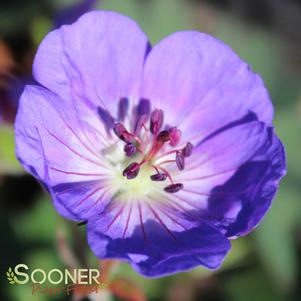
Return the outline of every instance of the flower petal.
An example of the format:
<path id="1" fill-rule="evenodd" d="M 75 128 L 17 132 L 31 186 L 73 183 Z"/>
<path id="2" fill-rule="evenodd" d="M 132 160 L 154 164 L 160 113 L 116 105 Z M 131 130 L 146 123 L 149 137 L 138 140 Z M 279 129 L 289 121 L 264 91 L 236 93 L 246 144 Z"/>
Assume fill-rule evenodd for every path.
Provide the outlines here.
<path id="1" fill-rule="evenodd" d="M 164 110 L 167 123 L 171 126 L 177 126 L 183 133 L 182 137 L 189 140 L 201 139 L 210 132 L 234 120 L 241 118 L 250 111 L 254 112 L 261 121 L 271 125 L 273 110 L 271 101 L 260 77 L 252 72 L 249 66 L 245 63 L 227 46 L 222 42 L 206 34 L 188 31 L 175 33 L 165 39 L 153 48 L 146 60 L 144 71 L 142 96 L 151 100 L 153 107 Z"/>
<path id="2" fill-rule="evenodd" d="M 104 125 L 99 121 L 94 125 L 97 130 L 80 120 L 75 107 L 71 106 L 70 102 L 64 101 L 57 95 L 41 87 L 35 86 L 27 86 L 21 98 L 15 125 L 16 145 L 17 156 L 27 171 L 37 177 L 53 195 L 55 202 L 61 202 L 71 212 L 63 216 L 77 220 L 87 218 L 87 209 L 98 200 L 105 186 L 106 180 L 110 176 L 108 164 L 100 153 L 106 144 L 100 132 Z M 90 114 L 92 121 L 95 113 L 90 109 Z M 97 204 L 101 207 L 103 204 L 100 199 Z M 88 214 L 94 214 L 90 209 Z"/>
<path id="3" fill-rule="evenodd" d="M 107 211 L 102 214 L 91 219 L 88 223 L 88 242 L 94 254 L 100 258 L 119 258 L 127 261 L 140 273 L 148 277 L 157 277 L 191 269 L 201 265 L 210 269 L 218 268 L 221 264 L 230 247 L 229 241 L 218 231 L 204 223 L 199 223 L 194 226 L 187 224 L 187 229 L 179 228 L 179 218 L 176 224 L 161 211 L 148 206 L 144 204 L 140 205 L 136 203 L 129 206 L 118 206 L 113 209 L 109 215 Z"/>
<path id="4" fill-rule="evenodd" d="M 36 55 L 33 68 L 34 76 L 38 82 L 61 96 L 65 100 L 79 99 L 107 111 L 116 118 L 117 114 L 117 103 L 123 97 L 137 97 L 141 79 L 142 70 L 145 58 L 150 48 L 146 37 L 135 22 L 128 18 L 112 12 L 93 11 L 84 15 L 71 25 L 64 26 L 48 34 L 41 44 Z"/>
<path id="5" fill-rule="evenodd" d="M 205 138 L 199 145 L 194 148 L 193 154 L 187 165 L 186 169 L 175 180 L 184 184 L 184 189 L 175 196 L 176 201 L 180 202 L 186 212 L 187 217 L 198 220 L 203 219 L 215 226 L 229 237 L 244 235 L 251 231 L 260 221 L 270 206 L 280 180 L 285 173 L 286 168 L 283 147 L 281 143 L 273 132 L 272 128 L 254 119 L 247 117 L 218 130 Z"/>
<path id="6" fill-rule="evenodd" d="M 209 206 L 208 211 L 209 216 L 212 214 L 225 217 L 219 221 L 214 225 L 218 226 L 227 237 L 235 238 L 239 236 L 245 235 L 252 231 L 259 223 L 270 207 L 273 199 L 277 191 L 280 180 L 286 173 L 286 169 L 284 147 L 278 138 L 273 132 L 272 128 L 267 129 L 268 138 L 266 144 L 254 155 L 252 159 L 240 166 L 236 173 L 222 185 L 214 188 L 208 201 Z M 230 191 L 235 191 L 232 197 Z M 231 218 L 235 214 L 235 219 Z"/>

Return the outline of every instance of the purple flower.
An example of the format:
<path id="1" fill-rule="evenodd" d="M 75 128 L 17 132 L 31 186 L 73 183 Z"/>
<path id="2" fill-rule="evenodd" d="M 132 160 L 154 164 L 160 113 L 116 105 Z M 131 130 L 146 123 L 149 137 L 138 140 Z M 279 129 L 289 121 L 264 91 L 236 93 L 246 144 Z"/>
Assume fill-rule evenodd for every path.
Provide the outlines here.
<path id="1" fill-rule="evenodd" d="M 88 241 L 93 252 L 100 258 L 117 258 L 128 262 L 141 274 L 152 277 L 188 270 L 200 265 L 214 270 L 219 267 L 230 247 L 229 240 L 249 233 L 259 222 L 270 206 L 285 168 L 284 148 L 272 128 L 273 108 L 267 91 L 261 79 L 227 46 L 220 41 L 206 34 L 189 31 L 172 34 L 151 49 L 148 40 L 136 23 L 126 17 L 110 12 L 91 12 L 83 16 L 75 23 L 49 33 L 40 46 L 36 55 L 33 68 L 35 78 L 40 85 L 27 86 L 22 96 L 15 127 L 16 131 L 17 156 L 25 168 L 42 182 L 51 195 L 57 211 L 66 218 L 76 221 L 87 221 Z"/>

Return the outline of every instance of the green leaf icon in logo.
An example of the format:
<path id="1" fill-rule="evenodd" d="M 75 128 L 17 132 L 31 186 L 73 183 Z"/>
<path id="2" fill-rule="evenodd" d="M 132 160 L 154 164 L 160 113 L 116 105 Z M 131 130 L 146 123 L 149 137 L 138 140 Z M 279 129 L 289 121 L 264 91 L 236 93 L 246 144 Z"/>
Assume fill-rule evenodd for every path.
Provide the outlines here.
<path id="1" fill-rule="evenodd" d="M 14 272 L 13 272 L 11 267 L 9 267 L 8 271 L 6 273 L 7 278 L 10 284 L 14 284 L 16 283 L 15 281 L 15 277 Z"/>

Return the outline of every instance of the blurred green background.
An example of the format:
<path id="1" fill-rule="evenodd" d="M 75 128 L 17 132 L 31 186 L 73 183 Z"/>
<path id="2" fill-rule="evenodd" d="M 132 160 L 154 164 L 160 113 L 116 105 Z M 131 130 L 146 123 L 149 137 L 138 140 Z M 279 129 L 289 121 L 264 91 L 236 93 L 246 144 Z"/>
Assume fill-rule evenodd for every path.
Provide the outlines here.
<path id="1" fill-rule="evenodd" d="M 192 300 L 241 301 L 257 300 L 272 301 L 301 301 L 301 202 L 299 194 L 301 190 L 301 80 L 301 0 L 282 0 L 216 0 L 212 1 L 182 0 L 116 0 L 90 1 L 86 7 L 79 7 L 81 1 L 61 0 L 11 0 L 0 2 L 0 109 L 6 110 L 7 116 L 0 126 L 0 227 L 1 231 L 0 250 L 0 301 L 55 300 L 69 300 L 68 296 L 31 295 L 31 289 L 26 286 L 13 286 L 6 281 L 5 273 L 8 267 L 23 262 L 33 268 L 38 267 L 47 270 L 71 265 L 97 267 L 97 262 L 86 246 L 84 228 L 73 225 L 59 217 L 52 207 L 49 197 L 32 178 L 24 173 L 14 157 L 13 122 L 18 97 L 25 83 L 31 83 L 31 65 L 36 48 L 46 33 L 66 20 L 75 18 L 79 8 L 85 10 L 92 8 L 117 11 L 134 18 L 146 33 L 153 45 L 174 31 L 192 29 L 212 34 L 228 44 L 263 77 L 272 97 L 275 108 L 275 129 L 286 147 L 288 170 L 272 207 L 259 227 L 250 235 L 233 242 L 233 248 L 221 269 L 215 272 L 209 272 L 201 268 L 189 272 L 154 280 L 142 278 L 124 264 L 115 267 L 109 281 L 125 278 L 133 282 L 125 284 L 128 291 L 127 297 L 117 293 L 91 297 L 89 300 L 143 300 L 142 291 L 147 300 L 188 301 Z"/>

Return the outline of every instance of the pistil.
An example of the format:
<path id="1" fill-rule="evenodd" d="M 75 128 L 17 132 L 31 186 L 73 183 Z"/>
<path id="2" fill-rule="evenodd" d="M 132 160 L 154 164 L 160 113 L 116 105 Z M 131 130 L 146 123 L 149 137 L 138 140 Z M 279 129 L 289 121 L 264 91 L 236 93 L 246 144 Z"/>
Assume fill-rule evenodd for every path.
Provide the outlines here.
<path id="1" fill-rule="evenodd" d="M 146 157 L 145 161 L 150 162 L 161 149 L 163 147 L 164 143 L 170 140 L 169 133 L 168 131 L 161 131 L 156 138 L 151 149 Z"/>
<path id="2" fill-rule="evenodd" d="M 165 129 L 161 130 L 164 122 L 164 111 L 156 109 L 150 114 L 150 119 L 149 130 L 146 125 L 148 117 L 148 114 L 141 114 L 136 117 L 136 121 L 134 126 L 133 133 L 129 132 L 122 123 L 118 122 L 114 124 L 114 131 L 118 138 L 125 142 L 124 148 L 125 156 L 130 157 L 134 156 L 138 150 L 142 155 L 142 159 L 140 163 L 136 162 L 132 162 L 124 169 L 123 174 L 127 179 L 133 179 L 137 177 L 142 165 L 147 164 L 155 169 L 156 173 L 150 176 L 151 181 L 160 182 L 167 180 L 168 178 L 171 184 L 165 187 L 164 192 L 173 193 L 180 191 L 183 187 L 183 183 L 175 183 L 169 172 L 160 165 L 175 163 L 180 171 L 184 170 L 185 166 L 185 159 L 191 155 L 194 146 L 189 142 L 182 148 L 169 151 L 159 156 L 157 156 L 167 142 L 170 146 L 174 147 L 179 144 L 181 137 L 181 131 L 175 127 L 172 127 L 167 130 Z M 152 163 L 156 160 L 175 153 L 175 159 L 169 159 L 156 164 Z M 150 139 L 150 133 L 151 133 L 154 138 Z M 149 143 L 152 143 L 151 147 L 148 147 Z M 145 136 L 141 133 L 142 128 Z M 123 109 L 119 111 L 124 111 Z"/>

